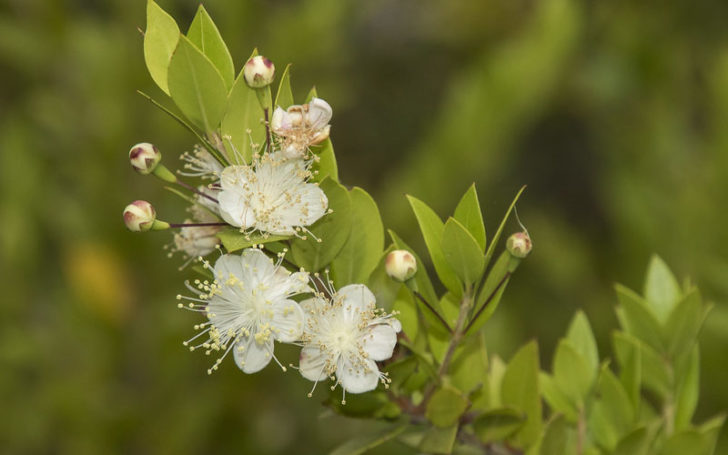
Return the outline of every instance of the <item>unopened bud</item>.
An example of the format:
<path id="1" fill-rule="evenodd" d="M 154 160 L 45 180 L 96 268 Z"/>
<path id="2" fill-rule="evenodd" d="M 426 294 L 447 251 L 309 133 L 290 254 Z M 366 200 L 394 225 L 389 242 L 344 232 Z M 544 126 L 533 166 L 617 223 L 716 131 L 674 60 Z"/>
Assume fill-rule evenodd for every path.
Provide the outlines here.
<path id="1" fill-rule="evenodd" d="M 532 243 L 528 233 L 524 232 L 518 232 L 510 236 L 507 241 L 506 247 L 510 254 L 515 257 L 520 259 L 524 258 L 528 256 L 532 249 Z"/>
<path id="2" fill-rule="evenodd" d="M 243 71 L 244 78 L 247 85 L 252 88 L 262 88 L 272 83 L 274 78 L 275 67 L 272 61 L 263 56 L 258 55 L 251 58 L 245 64 Z"/>
<path id="3" fill-rule="evenodd" d="M 385 263 L 386 273 L 393 279 L 402 282 L 406 281 L 414 276 L 417 271 L 417 262 L 413 254 L 405 250 L 396 250 L 389 253 L 386 258 Z"/>
<path id="4" fill-rule="evenodd" d="M 157 148 L 153 144 L 147 143 L 140 143 L 135 145 L 130 149 L 129 156 L 130 162 L 134 170 L 144 175 L 152 173 L 155 169 L 161 160 L 161 154 Z"/>
<path id="5" fill-rule="evenodd" d="M 155 227 L 156 217 L 156 212 L 153 207 L 149 202 L 141 200 L 137 200 L 126 206 L 123 213 L 124 222 L 129 230 L 135 232 L 141 232 L 148 231 Z M 162 222 L 158 223 L 167 224 Z"/>

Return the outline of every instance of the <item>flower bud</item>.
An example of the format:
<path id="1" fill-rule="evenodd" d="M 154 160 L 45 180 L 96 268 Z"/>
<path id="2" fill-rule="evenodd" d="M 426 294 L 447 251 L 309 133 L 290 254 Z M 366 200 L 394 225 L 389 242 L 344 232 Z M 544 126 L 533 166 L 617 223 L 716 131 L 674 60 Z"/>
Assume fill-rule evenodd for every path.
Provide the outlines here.
<path id="1" fill-rule="evenodd" d="M 156 213 L 153 207 L 148 201 L 138 200 L 126 206 L 123 213 L 124 222 L 129 230 L 135 232 L 142 232 L 150 230 L 153 226 L 156 219 Z"/>
<path id="2" fill-rule="evenodd" d="M 157 148 L 153 144 L 147 143 L 140 143 L 135 145 L 130 149 L 129 158 L 133 169 L 141 174 L 146 175 L 153 172 L 161 160 L 161 154 Z"/>
<path id="3" fill-rule="evenodd" d="M 518 232 L 510 236 L 507 241 L 506 247 L 509 253 L 513 256 L 520 259 L 527 257 L 532 249 L 532 242 L 527 232 Z"/>
<path id="4" fill-rule="evenodd" d="M 253 57 L 246 62 L 243 71 L 244 78 L 247 85 L 252 88 L 262 88 L 272 83 L 273 79 L 274 79 L 275 67 L 272 61 L 263 56 L 258 55 Z"/>
<path id="5" fill-rule="evenodd" d="M 414 276 L 417 271 L 417 263 L 415 257 L 409 251 L 403 250 L 396 250 L 389 253 L 386 258 L 385 263 L 386 273 L 393 279 L 402 282 L 406 281 Z"/>

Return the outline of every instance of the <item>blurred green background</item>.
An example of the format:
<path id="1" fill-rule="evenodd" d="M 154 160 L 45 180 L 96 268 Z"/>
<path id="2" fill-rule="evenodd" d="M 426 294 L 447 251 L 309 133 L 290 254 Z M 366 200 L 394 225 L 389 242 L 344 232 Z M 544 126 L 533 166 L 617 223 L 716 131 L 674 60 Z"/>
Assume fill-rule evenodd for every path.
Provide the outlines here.
<path id="1" fill-rule="evenodd" d="M 343 182 L 366 187 L 380 204 L 386 224 L 417 245 L 415 223 L 402 194 L 413 193 L 447 215 L 470 183 L 476 181 L 488 228 L 493 231 L 519 185 L 530 185 L 517 209 L 536 243 L 534 252 L 518 271 L 495 318 L 486 327 L 490 350 L 507 358 L 530 337 L 541 340 L 543 365 L 549 365 L 554 345 L 576 308 L 584 308 L 598 332 L 601 352 L 610 356 L 610 331 L 615 327 L 613 283 L 618 281 L 639 290 L 650 254 L 659 253 L 681 278 L 689 275 L 716 304 L 703 332 L 700 420 L 728 408 L 728 27 L 728 3 L 721 0 L 672 0 L 664 2 L 561 0 L 256 0 L 205 1 L 240 66 L 255 45 L 280 66 L 292 61 L 294 92 L 301 99 L 312 85 L 334 106 L 333 135 Z M 305 399 L 310 383 L 270 366 L 260 375 L 245 376 L 228 361 L 210 378 L 205 372 L 211 360 L 181 347 L 197 319 L 175 309 L 175 297 L 189 273 L 176 270 L 182 259 L 168 259 L 161 246 L 171 240 L 169 233 L 130 234 L 121 222 L 122 207 L 134 198 L 151 200 L 163 219 L 181 220 L 184 206 L 152 179 L 137 175 L 128 166 L 127 151 L 137 141 L 155 142 L 173 166 L 175 154 L 191 149 L 193 137 L 134 92 L 140 89 L 163 99 L 145 70 L 140 29 L 146 25 L 144 0 L 1 0 L 0 5 L 0 297 L 0 450 L 4 453 L 257 453 L 321 453 L 373 425 L 331 416 L 319 404 L 321 397 Z M 185 29 L 198 6 L 193 0 L 160 0 Z M 728 436 L 725 431 L 717 453 L 728 453 Z"/>

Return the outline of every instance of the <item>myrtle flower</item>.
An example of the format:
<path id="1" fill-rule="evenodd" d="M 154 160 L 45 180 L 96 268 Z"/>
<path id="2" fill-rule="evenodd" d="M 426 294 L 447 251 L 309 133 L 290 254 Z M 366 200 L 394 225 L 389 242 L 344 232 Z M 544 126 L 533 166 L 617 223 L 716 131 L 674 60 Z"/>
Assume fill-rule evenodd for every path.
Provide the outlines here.
<path id="1" fill-rule="evenodd" d="M 329 377 L 335 377 L 336 385 L 341 384 L 344 392 L 361 393 L 375 389 L 380 381 L 386 385 L 389 381 L 388 377 L 379 371 L 376 361 L 386 360 L 391 357 L 397 340 L 397 334 L 401 329 L 401 323 L 390 315 L 375 308 L 375 297 L 367 287 L 361 284 L 352 284 L 342 288 L 328 300 L 320 294 L 301 303 L 306 315 L 306 322 L 303 338 L 304 347 L 301 352 L 299 370 L 303 377 L 316 383 Z"/>
<path id="2" fill-rule="evenodd" d="M 309 146 L 319 144 L 329 137 L 330 129 L 329 121 L 332 117 L 332 108 L 327 102 L 319 98 L 314 98 L 307 104 L 290 106 L 286 111 L 278 106 L 271 117 L 271 130 L 280 140 L 279 145 L 281 151 L 286 158 L 300 158 L 305 157 Z"/>
<path id="3" fill-rule="evenodd" d="M 183 171 L 178 171 L 179 175 L 191 177 L 199 177 L 208 180 L 218 180 L 224 168 L 222 164 L 209 152 L 199 145 L 195 145 L 193 152 L 184 152 L 179 158 L 185 162 Z"/>
<path id="4" fill-rule="evenodd" d="M 221 189 L 218 195 L 221 216 L 227 222 L 245 232 L 259 231 L 265 233 L 280 235 L 290 235 L 308 232 L 306 228 L 327 213 L 328 200 L 324 192 L 315 184 L 307 182 L 310 172 L 300 160 L 281 160 L 272 155 L 265 155 L 255 161 L 253 165 L 235 165 L 225 168 L 220 181 Z"/>
<path id="5" fill-rule="evenodd" d="M 308 274 L 304 272 L 291 273 L 281 266 L 281 260 L 275 262 L 258 249 L 246 249 L 239 255 L 227 254 L 220 257 L 212 268 L 205 260 L 203 265 L 212 271 L 215 279 L 211 282 L 197 280 L 194 286 L 187 282 L 187 287 L 195 293 L 194 297 L 177 296 L 178 300 L 187 299 L 188 305 L 180 303 L 179 307 L 206 314 L 208 321 L 194 327 L 201 332 L 183 343 L 192 351 L 202 347 L 209 356 L 213 351 L 222 353 L 209 370 L 208 374 L 215 370 L 227 354 L 232 351 L 237 365 L 244 373 L 254 373 L 261 370 L 273 359 L 286 371 L 274 355 L 274 341 L 290 343 L 300 339 L 303 333 L 304 315 L 298 303 L 290 299 L 294 295 L 312 291 L 308 285 Z M 206 340 L 196 345 L 192 341 L 207 335 Z"/>

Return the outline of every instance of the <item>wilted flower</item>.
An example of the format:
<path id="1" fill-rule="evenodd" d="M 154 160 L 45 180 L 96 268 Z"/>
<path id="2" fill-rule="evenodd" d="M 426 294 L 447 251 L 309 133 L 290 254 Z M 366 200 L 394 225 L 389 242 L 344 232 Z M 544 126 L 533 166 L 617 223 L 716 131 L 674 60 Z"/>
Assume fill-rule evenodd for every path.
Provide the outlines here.
<path id="1" fill-rule="evenodd" d="M 368 288 L 360 283 L 343 287 L 328 300 L 320 295 L 300 303 L 306 313 L 306 322 L 303 339 L 304 345 L 300 355 L 300 372 L 304 378 L 317 382 L 333 376 L 346 392 L 361 393 L 375 389 L 380 381 L 386 385 L 389 381 L 386 375 L 380 372 L 376 362 L 390 358 L 397 341 L 397 334 L 402 328 L 398 320 L 376 309 L 374 296 Z"/>
<path id="2" fill-rule="evenodd" d="M 319 144 L 329 137 L 330 129 L 329 121 L 332 117 L 332 108 L 327 102 L 319 98 L 313 98 L 308 104 L 291 106 L 285 111 L 278 106 L 271 117 L 271 131 L 280 138 L 280 149 L 286 158 L 297 158 L 304 157 L 309 146 Z"/>
<path id="3" fill-rule="evenodd" d="M 275 67 L 272 61 L 263 56 L 258 55 L 249 59 L 244 66 L 243 73 L 244 78 L 247 85 L 252 88 L 261 88 L 271 84 L 274 79 Z"/>
<path id="4" fill-rule="evenodd" d="M 151 174 L 157 166 L 161 160 L 161 154 L 157 148 L 153 144 L 147 143 L 138 143 L 131 148 L 129 154 L 130 163 L 134 170 L 144 175 Z"/>
<path id="5" fill-rule="evenodd" d="M 385 265 L 386 273 L 392 278 L 398 281 L 403 282 L 413 277 L 417 271 L 417 262 L 414 256 L 409 251 L 403 250 L 394 250 L 388 254 L 385 260 Z"/>
<path id="6" fill-rule="evenodd" d="M 226 222 L 244 231 L 255 230 L 265 233 L 284 235 L 291 235 L 301 231 L 306 232 L 305 227 L 311 225 L 325 214 L 328 206 L 328 199 L 318 185 L 306 182 L 311 173 L 297 160 L 281 160 L 269 155 L 265 155 L 252 166 L 244 165 L 235 165 L 225 168 L 220 181 L 221 187 L 218 197 L 221 215 Z"/>
<path id="7" fill-rule="evenodd" d="M 239 255 L 226 254 L 220 257 L 213 268 L 206 262 L 202 263 L 214 273 L 214 282 L 195 281 L 196 288 L 186 282 L 188 288 L 195 293 L 194 297 L 177 296 L 190 302 L 186 305 L 179 303 L 179 307 L 203 313 L 209 321 L 195 326 L 201 332 L 183 343 L 192 350 L 203 348 L 208 355 L 214 351 L 222 353 L 207 373 L 214 371 L 229 352 L 233 351 L 235 362 L 244 373 L 254 373 L 261 370 L 274 358 L 274 342 L 292 342 L 301 338 L 303 332 L 304 316 L 299 304 L 289 298 L 297 294 L 310 292 L 307 272 L 291 273 L 257 249 L 246 249 Z M 193 340 L 205 335 L 209 338 L 195 346 Z"/>

